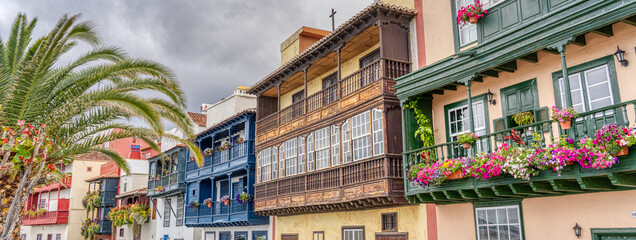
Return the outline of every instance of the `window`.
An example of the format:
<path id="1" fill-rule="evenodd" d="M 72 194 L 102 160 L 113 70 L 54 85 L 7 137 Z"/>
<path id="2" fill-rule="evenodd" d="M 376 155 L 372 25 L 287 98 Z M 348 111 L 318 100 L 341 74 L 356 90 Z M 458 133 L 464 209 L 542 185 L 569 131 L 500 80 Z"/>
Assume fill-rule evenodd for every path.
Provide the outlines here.
<path id="1" fill-rule="evenodd" d="M 372 125 L 373 129 L 373 150 L 374 156 L 376 156 L 384 153 L 383 138 L 383 119 L 382 110 L 380 109 L 374 109 L 372 110 L 373 116 L 373 121 Z"/>
<path id="2" fill-rule="evenodd" d="M 313 133 L 310 133 L 307 138 L 307 171 L 311 171 L 315 170 L 315 161 L 314 148 Z"/>
<path id="3" fill-rule="evenodd" d="M 234 240 L 247 240 L 247 237 L 248 233 L 246 232 L 235 232 L 235 235 Z"/>
<path id="4" fill-rule="evenodd" d="M 304 173 L 305 171 L 305 163 L 306 159 L 305 158 L 305 141 L 304 137 L 298 137 L 298 173 Z"/>
<path id="5" fill-rule="evenodd" d="M 123 186 L 123 192 L 127 192 L 127 183 L 124 183 Z"/>
<path id="6" fill-rule="evenodd" d="M 324 231 L 314 231 L 313 234 L 313 238 L 311 239 L 316 240 L 324 240 Z"/>
<path id="7" fill-rule="evenodd" d="M 271 174 L 271 148 L 267 148 L 262 151 L 262 181 L 265 182 L 270 180 Z"/>
<path id="8" fill-rule="evenodd" d="M 61 240 L 61 234 L 56 234 L 56 240 Z"/>
<path id="9" fill-rule="evenodd" d="M 46 207 L 47 199 L 42 198 L 41 200 L 40 198 L 40 202 L 38 210 L 39 209 L 46 209 Z"/>
<path id="10" fill-rule="evenodd" d="M 47 234 L 47 240 L 53 240 L 53 234 Z"/>
<path id="11" fill-rule="evenodd" d="M 569 75 L 569 78 L 571 93 L 572 106 L 576 112 L 581 113 L 592 110 L 615 104 L 610 79 L 609 70 L 607 65 L 603 65 L 597 67 L 573 74 Z M 566 106 L 564 81 L 563 78 L 559 78 L 559 82 L 561 106 Z"/>
<path id="12" fill-rule="evenodd" d="M 286 165 L 286 175 L 288 176 L 295 175 L 297 172 L 297 156 L 298 152 L 297 147 L 297 140 L 298 139 L 294 138 L 289 140 L 285 142 L 286 148 Z"/>
<path id="13" fill-rule="evenodd" d="M 521 240 L 522 235 L 521 230 L 519 208 L 516 204 L 512 206 L 487 207 L 475 208 L 476 216 L 478 240 L 495 239 L 500 239 Z"/>
<path id="14" fill-rule="evenodd" d="M 292 95 L 292 103 L 295 103 L 302 100 L 304 97 L 304 90 L 301 90 L 297 92 Z"/>
<path id="15" fill-rule="evenodd" d="M 285 169 L 285 145 L 284 143 L 280 145 L 279 150 L 279 162 L 278 160 L 279 168 L 279 177 L 281 178 L 286 176 Z"/>
<path id="16" fill-rule="evenodd" d="M 281 240 L 298 240 L 298 234 L 281 234 Z"/>
<path id="17" fill-rule="evenodd" d="M 353 153 L 353 160 L 355 161 L 367 158 L 371 156 L 371 150 L 370 127 L 370 115 L 368 111 L 352 117 L 352 131 Z"/>
<path id="18" fill-rule="evenodd" d="M 329 150 L 329 127 L 327 127 L 322 129 L 315 131 L 315 135 L 316 139 L 315 140 L 316 162 L 316 168 L 317 170 L 329 167 L 329 161 L 330 157 Z"/>
<path id="19" fill-rule="evenodd" d="M 347 163 L 351 162 L 352 158 L 351 153 L 351 138 L 350 125 L 350 121 L 348 118 L 342 126 L 342 141 L 343 141 L 342 145 L 343 163 Z"/>
<path id="20" fill-rule="evenodd" d="M 256 174 L 256 183 L 260 183 L 262 181 L 261 176 L 262 167 L 261 169 L 262 163 L 262 151 L 261 151 L 257 153 Z"/>
<path id="21" fill-rule="evenodd" d="M 119 228 L 119 237 L 124 237 L 125 230 L 122 226 L 122 228 Z"/>
<path id="22" fill-rule="evenodd" d="M 43 238 L 42 234 L 37 234 L 36 237 L 37 240 L 42 240 L 42 236 Z"/>
<path id="23" fill-rule="evenodd" d="M 181 195 L 177 197 L 177 201 L 176 220 L 176 226 L 183 226 L 184 220 L 183 222 L 184 212 L 184 199 Z"/>
<path id="24" fill-rule="evenodd" d="M 323 90 L 329 88 L 330 89 L 324 92 L 323 93 L 323 105 L 326 105 L 335 101 L 337 98 L 338 89 L 335 87 L 328 88 L 332 86 L 333 86 L 337 84 L 338 80 L 337 72 L 334 72 L 334 73 L 322 79 L 322 88 Z"/>
<path id="25" fill-rule="evenodd" d="M 272 175 L 272 179 L 276 179 L 277 178 L 278 166 L 278 148 L 276 147 L 272 147 L 272 153 L 271 160 L 272 164 L 271 165 Z"/>
<path id="26" fill-rule="evenodd" d="M 460 45 L 460 47 L 477 41 L 477 24 L 467 24 L 464 26 L 458 26 Z M 475 0 L 455 0 L 456 10 L 458 10 L 462 7 L 475 3 Z M 484 8 L 487 9 L 501 2 L 506 0 L 482 0 L 479 2 L 483 3 Z M 456 12 L 455 10 L 454 16 L 456 17 Z"/>
<path id="27" fill-rule="evenodd" d="M 465 133 L 470 132 L 467 101 L 460 102 L 445 106 L 447 126 L 448 140 L 449 142 L 456 141 L 458 136 Z M 487 133 L 486 118 L 485 94 L 483 97 L 473 97 L 473 121 L 475 132 L 479 137 Z M 452 156 L 457 156 L 465 151 L 460 145 L 454 145 L 452 149 Z M 483 149 L 487 148 L 487 141 L 479 140 L 476 142 L 477 152 L 479 152 Z"/>
<path id="28" fill-rule="evenodd" d="M 364 240 L 364 228 L 362 227 L 343 227 L 343 240 Z"/>
<path id="29" fill-rule="evenodd" d="M 360 59 L 360 68 L 362 68 L 372 63 L 380 58 L 380 53 L 379 49 L 373 51 Z"/>
<path id="30" fill-rule="evenodd" d="M 340 132 L 339 127 L 335 126 L 332 126 L 331 133 L 331 144 L 332 146 L 331 151 L 332 157 L 331 166 L 335 166 L 340 164 Z"/>
<path id="31" fill-rule="evenodd" d="M 27 235 L 25 234 L 21 234 L 20 237 L 21 240 L 26 240 L 27 239 Z"/>
<path id="32" fill-rule="evenodd" d="M 267 240 L 267 232 L 265 231 L 253 231 L 252 234 L 253 235 L 252 239 L 255 240 Z"/>
<path id="33" fill-rule="evenodd" d="M 382 216 L 382 231 L 397 231 L 397 213 L 383 213 Z"/>
<path id="34" fill-rule="evenodd" d="M 166 198 L 164 201 L 164 217 L 163 226 L 166 227 L 170 227 L 170 213 L 171 203 L 170 199 Z"/>

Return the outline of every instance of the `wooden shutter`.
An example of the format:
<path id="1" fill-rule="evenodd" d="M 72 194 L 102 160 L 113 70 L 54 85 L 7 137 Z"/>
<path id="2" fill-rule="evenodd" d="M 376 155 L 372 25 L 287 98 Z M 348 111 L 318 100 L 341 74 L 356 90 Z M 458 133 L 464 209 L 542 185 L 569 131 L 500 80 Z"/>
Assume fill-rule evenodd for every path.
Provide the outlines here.
<path id="1" fill-rule="evenodd" d="M 376 235 L 375 240 L 408 240 L 408 233 L 376 233 Z"/>
<path id="2" fill-rule="evenodd" d="M 282 234 L 281 237 L 282 240 L 298 240 L 298 234 Z"/>

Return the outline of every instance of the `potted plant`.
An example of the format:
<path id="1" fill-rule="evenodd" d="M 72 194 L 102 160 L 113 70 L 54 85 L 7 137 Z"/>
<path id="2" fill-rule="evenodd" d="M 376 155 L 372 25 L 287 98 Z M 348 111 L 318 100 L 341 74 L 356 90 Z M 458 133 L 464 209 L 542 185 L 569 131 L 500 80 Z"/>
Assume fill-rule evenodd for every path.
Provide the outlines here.
<path id="1" fill-rule="evenodd" d="M 213 154 L 214 150 L 213 148 L 206 148 L 204 151 L 204 155 L 207 156 L 209 156 Z"/>
<path id="2" fill-rule="evenodd" d="M 189 208 L 198 209 L 198 208 L 200 204 L 199 205 L 198 201 L 192 201 L 188 206 Z"/>
<path id="3" fill-rule="evenodd" d="M 477 23 L 478 19 L 484 17 L 485 14 L 488 14 L 488 10 L 483 9 L 483 4 L 481 4 L 478 0 L 474 3 L 476 4 L 471 4 L 460 8 L 457 13 L 457 21 L 459 26 L 462 27 L 469 23 L 473 24 Z"/>
<path id="4" fill-rule="evenodd" d="M 517 113 L 512 116 L 513 118 L 513 119 L 518 126 L 521 126 L 533 123 L 534 121 L 534 116 L 532 112 L 528 111 L 529 112 L 525 112 Z"/>
<path id="5" fill-rule="evenodd" d="M 211 198 L 206 198 L 205 200 L 204 198 L 203 204 L 208 206 L 210 209 L 212 206 L 213 202 Z"/>
<path id="6" fill-rule="evenodd" d="M 565 130 L 570 129 L 571 125 L 571 119 L 576 118 L 580 115 L 577 114 L 573 108 L 569 107 L 564 108 L 560 110 L 554 106 L 552 107 L 553 109 L 552 118 L 556 121 L 560 123 L 561 128 Z"/>
<path id="7" fill-rule="evenodd" d="M 238 203 L 240 204 L 244 204 L 252 200 L 252 195 L 245 192 L 240 193 L 242 194 L 237 194 L 236 198 Z"/>
<path id="8" fill-rule="evenodd" d="M 478 139 L 478 137 L 475 133 L 467 132 L 469 133 L 465 133 L 458 136 L 458 143 L 462 145 L 464 149 L 469 149 L 474 142 Z"/>
<path id="9" fill-rule="evenodd" d="M 236 143 L 238 143 L 239 144 L 244 142 L 244 138 L 242 137 L 240 137 L 236 139 Z"/>
<path id="10" fill-rule="evenodd" d="M 227 195 L 222 196 L 219 200 L 220 202 L 224 202 L 224 203 L 226 206 L 229 205 L 230 199 L 231 198 Z"/>
<path id="11" fill-rule="evenodd" d="M 158 186 L 156 189 L 156 191 L 159 191 L 160 192 L 165 190 L 162 186 Z"/>

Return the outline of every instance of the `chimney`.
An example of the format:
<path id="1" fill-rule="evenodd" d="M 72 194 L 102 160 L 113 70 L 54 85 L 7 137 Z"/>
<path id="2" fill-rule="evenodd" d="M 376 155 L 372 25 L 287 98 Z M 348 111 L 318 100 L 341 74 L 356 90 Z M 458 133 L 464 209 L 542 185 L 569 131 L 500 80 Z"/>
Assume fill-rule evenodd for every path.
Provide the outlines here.
<path id="1" fill-rule="evenodd" d="M 131 144 L 130 151 L 130 153 L 128 159 L 141 159 L 141 156 L 140 145 L 135 144 Z"/>
<path id="2" fill-rule="evenodd" d="M 287 62 L 304 51 L 310 47 L 315 43 L 330 33 L 329 31 L 322 30 L 314 28 L 303 26 L 284 41 L 281 45 L 281 65 Z"/>

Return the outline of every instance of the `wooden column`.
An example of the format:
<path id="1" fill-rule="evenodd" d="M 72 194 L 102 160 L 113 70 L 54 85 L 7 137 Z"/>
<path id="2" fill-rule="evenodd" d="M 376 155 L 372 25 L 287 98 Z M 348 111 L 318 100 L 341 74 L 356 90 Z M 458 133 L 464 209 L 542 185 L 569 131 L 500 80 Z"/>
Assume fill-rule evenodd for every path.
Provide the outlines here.
<path id="1" fill-rule="evenodd" d="M 341 76 L 341 50 L 344 45 L 344 42 L 342 45 L 338 46 L 336 51 L 337 53 L 337 98 L 340 99 L 340 91 L 341 85 L 340 87 L 342 77 Z"/>
<path id="2" fill-rule="evenodd" d="M 304 77 L 304 97 L 303 101 L 304 107 L 304 113 L 305 115 L 308 111 L 308 105 L 307 101 L 308 93 L 308 73 L 309 65 L 303 69 Z"/>
<path id="3" fill-rule="evenodd" d="M 277 86 L 277 112 L 276 110 L 277 118 L 277 126 L 280 126 L 280 113 L 279 115 L 281 108 L 281 90 L 280 90 L 282 83 L 279 83 Z"/>
<path id="4" fill-rule="evenodd" d="M 570 42 L 575 40 L 575 38 L 571 37 L 548 46 L 545 47 L 551 49 L 556 49 L 560 54 L 562 68 L 563 80 L 564 87 L 563 91 L 565 94 L 565 103 L 566 103 L 567 107 L 572 107 L 571 92 L 570 84 L 569 79 L 565 55 L 566 47 Z"/>

